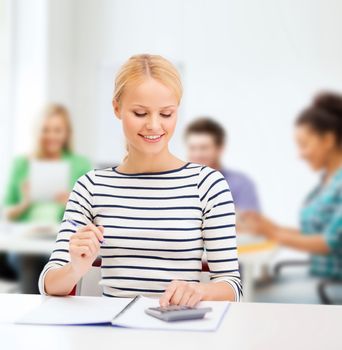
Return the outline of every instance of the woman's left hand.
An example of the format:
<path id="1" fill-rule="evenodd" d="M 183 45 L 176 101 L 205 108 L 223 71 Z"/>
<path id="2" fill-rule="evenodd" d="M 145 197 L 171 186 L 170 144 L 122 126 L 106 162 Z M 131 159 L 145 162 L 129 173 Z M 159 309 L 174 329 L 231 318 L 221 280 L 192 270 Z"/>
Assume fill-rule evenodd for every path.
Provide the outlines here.
<path id="1" fill-rule="evenodd" d="M 203 300 L 204 294 L 202 286 L 201 288 L 201 283 L 181 281 L 179 280 L 173 280 L 169 285 L 162 296 L 160 297 L 159 302 L 161 307 L 165 307 L 169 305 L 177 305 L 193 307 L 199 302 Z"/>

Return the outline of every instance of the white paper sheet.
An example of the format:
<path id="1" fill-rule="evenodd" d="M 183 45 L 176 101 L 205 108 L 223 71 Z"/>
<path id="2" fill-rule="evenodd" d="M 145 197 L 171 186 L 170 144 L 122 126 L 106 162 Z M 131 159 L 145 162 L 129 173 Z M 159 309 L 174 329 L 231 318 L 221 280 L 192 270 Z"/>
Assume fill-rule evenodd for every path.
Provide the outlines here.
<path id="1" fill-rule="evenodd" d="M 207 313 L 203 319 L 171 322 L 167 322 L 160 320 L 145 313 L 145 309 L 149 307 L 156 307 L 160 305 L 158 299 L 154 299 L 143 297 L 141 297 L 120 316 L 114 320 L 114 325 L 125 327 L 145 329 L 166 330 L 198 331 L 213 331 L 217 330 L 229 307 L 230 303 L 223 301 L 203 301 L 199 303 L 197 307 L 211 307 L 213 311 Z"/>
<path id="2" fill-rule="evenodd" d="M 40 324 L 63 325 L 76 325 L 87 324 L 110 323 L 115 315 L 116 315 L 133 299 L 129 298 L 88 297 L 77 297 L 69 296 L 67 297 L 49 297 L 41 304 L 16 321 L 15 323 L 28 324 Z"/>
<path id="3" fill-rule="evenodd" d="M 30 194 L 33 201 L 47 201 L 54 200 L 57 195 L 64 192 L 67 192 L 68 190 L 70 179 L 70 167 L 67 161 L 45 161 L 31 160 L 30 163 L 29 179 L 30 189 Z"/>

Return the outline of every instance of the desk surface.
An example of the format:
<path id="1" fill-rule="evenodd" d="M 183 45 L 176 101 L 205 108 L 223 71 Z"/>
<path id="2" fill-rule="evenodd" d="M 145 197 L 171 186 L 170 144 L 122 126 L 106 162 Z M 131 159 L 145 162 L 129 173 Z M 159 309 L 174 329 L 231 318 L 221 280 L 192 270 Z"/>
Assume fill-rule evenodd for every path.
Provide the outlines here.
<path id="1" fill-rule="evenodd" d="M 124 329 L 110 327 L 68 326 L 45 326 L 19 325 L 13 324 L 14 320 L 40 303 L 43 297 L 36 295 L 0 294 L 0 349 L 61 349 L 66 350 L 85 349 L 130 349 L 139 350 L 150 349 L 176 350 L 191 349 L 202 350 L 230 349 L 234 350 L 247 349 L 265 350 L 270 349 L 285 350 L 305 349 L 316 350 L 342 350 L 341 326 L 342 314 L 342 306 L 303 305 L 281 304 L 247 303 L 232 303 L 230 308 L 218 332 L 173 332 Z"/>
<path id="2" fill-rule="evenodd" d="M 21 253 L 43 255 L 50 255 L 54 248 L 56 235 L 50 234 L 45 235 L 42 231 L 39 235 L 34 234 L 34 224 L 0 224 L 0 251 L 16 253 Z M 262 262 L 269 261 L 270 257 L 274 255 L 277 247 L 273 242 L 263 240 L 253 235 L 243 234 L 238 236 L 238 249 L 240 261 L 246 263 L 250 261 L 254 263 L 260 261 Z M 55 229 L 56 233 L 58 230 L 58 224 L 50 228 L 50 230 Z M 38 226 L 41 232 L 44 225 Z"/>

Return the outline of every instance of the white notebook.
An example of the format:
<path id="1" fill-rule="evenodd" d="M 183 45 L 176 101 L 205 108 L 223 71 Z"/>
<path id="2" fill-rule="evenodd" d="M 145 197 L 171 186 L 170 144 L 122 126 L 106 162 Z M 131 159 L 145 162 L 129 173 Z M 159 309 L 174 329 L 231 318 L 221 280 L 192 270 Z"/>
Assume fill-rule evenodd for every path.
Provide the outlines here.
<path id="1" fill-rule="evenodd" d="M 146 308 L 159 306 L 158 299 L 139 297 L 133 299 L 127 298 L 84 297 L 77 297 L 70 296 L 66 297 L 47 297 L 44 302 L 14 322 L 20 324 L 61 325 L 110 325 L 120 327 L 145 329 L 166 330 L 201 331 L 213 331 L 217 330 L 229 307 L 230 303 L 222 301 L 204 301 L 199 303 L 197 307 L 211 307 L 212 311 L 206 314 L 203 319 L 171 322 L 166 322 L 153 317 L 145 313 Z"/>
<path id="2" fill-rule="evenodd" d="M 57 195 L 65 192 L 69 192 L 70 172 L 70 164 L 66 161 L 50 161 L 32 160 L 30 163 L 29 179 L 30 187 L 30 193 L 32 201 L 49 201 L 54 200 Z"/>

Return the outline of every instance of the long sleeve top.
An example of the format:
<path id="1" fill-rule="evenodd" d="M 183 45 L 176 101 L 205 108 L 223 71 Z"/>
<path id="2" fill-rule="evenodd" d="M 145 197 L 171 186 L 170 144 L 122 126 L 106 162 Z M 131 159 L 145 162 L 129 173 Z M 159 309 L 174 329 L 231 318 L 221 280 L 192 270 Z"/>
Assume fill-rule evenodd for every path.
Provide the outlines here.
<path id="1" fill-rule="evenodd" d="M 211 168 L 194 163 L 188 163 L 177 169 L 161 172 L 128 174 L 120 172 L 115 167 L 101 170 L 93 170 L 81 177 L 76 183 L 68 201 L 63 220 L 51 257 L 41 273 L 39 281 L 40 292 L 45 295 L 44 280 L 47 270 L 62 266 L 70 261 L 69 248 L 69 238 L 77 229 L 67 220 L 73 220 L 83 226 L 90 222 L 104 227 L 104 236 L 105 242 L 100 248 L 101 261 L 101 282 L 104 296 L 131 297 L 140 294 L 147 296 L 160 296 L 172 280 L 181 280 L 199 283 L 202 269 L 202 255 L 205 250 L 212 283 L 223 281 L 229 284 L 235 292 L 235 300 L 239 302 L 242 293 L 237 252 L 234 202 L 227 182 L 220 172 Z"/>
<path id="2" fill-rule="evenodd" d="M 329 254 L 311 254 L 310 265 L 310 273 L 316 276 L 335 279 L 342 280 L 342 168 L 339 168 L 332 176 L 327 183 L 322 182 L 325 174 L 323 174 L 320 182 L 310 193 L 303 204 L 300 214 L 300 224 L 301 232 L 306 235 L 314 235 L 321 234 L 330 249 Z"/>

